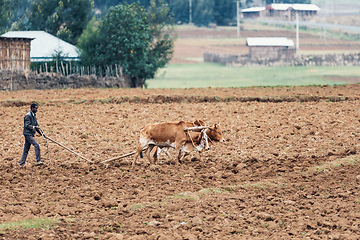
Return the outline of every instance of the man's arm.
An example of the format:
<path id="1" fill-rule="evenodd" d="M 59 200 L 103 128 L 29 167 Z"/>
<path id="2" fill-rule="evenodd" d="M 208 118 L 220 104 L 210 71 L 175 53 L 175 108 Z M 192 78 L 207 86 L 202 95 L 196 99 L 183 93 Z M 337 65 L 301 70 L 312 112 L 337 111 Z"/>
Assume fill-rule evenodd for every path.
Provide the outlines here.
<path id="1" fill-rule="evenodd" d="M 38 125 L 36 126 L 35 127 L 36 131 L 41 135 L 42 135 L 40 131 L 40 127 Z"/>
<path id="2" fill-rule="evenodd" d="M 29 115 L 25 115 L 24 120 L 24 126 L 27 130 L 31 130 L 30 131 L 35 129 L 35 127 L 36 126 L 32 125 L 31 120 Z"/>
<path id="3" fill-rule="evenodd" d="M 42 135 L 40 131 L 40 127 L 39 127 L 36 117 L 35 120 L 35 128 L 37 132 L 41 135 Z"/>

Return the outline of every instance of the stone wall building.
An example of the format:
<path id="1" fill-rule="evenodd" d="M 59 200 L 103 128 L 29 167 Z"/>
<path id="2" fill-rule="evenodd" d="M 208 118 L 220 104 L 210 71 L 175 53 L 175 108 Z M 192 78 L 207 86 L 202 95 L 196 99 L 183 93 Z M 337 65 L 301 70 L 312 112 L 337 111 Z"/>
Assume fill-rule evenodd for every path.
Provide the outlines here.
<path id="1" fill-rule="evenodd" d="M 293 40 L 282 37 L 248 37 L 245 45 L 249 46 L 249 57 L 252 59 L 277 59 L 294 57 L 296 53 L 296 49 L 294 48 L 294 44 Z"/>

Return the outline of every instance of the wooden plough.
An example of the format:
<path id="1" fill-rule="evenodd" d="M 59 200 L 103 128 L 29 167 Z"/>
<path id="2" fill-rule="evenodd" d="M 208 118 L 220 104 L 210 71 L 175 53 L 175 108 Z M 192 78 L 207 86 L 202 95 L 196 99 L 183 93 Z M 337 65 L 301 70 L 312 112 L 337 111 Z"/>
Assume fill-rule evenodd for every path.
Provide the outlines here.
<path id="1" fill-rule="evenodd" d="M 93 163 L 94 162 L 90 160 L 72 150 L 60 143 L 52 139 L 45 135 L 41 129 L 39 128 L 41 134 L 44 138 L 49 140 L 58 145 L 69 151 L 83 159 L 89 162 L 89 163 Z M 100 163 L 104 163 L 120 159 L 133 155 L 137 152 L 135 151 L 129 153 L 121 155 L 122 156 L 115 157 L 99 162 Z M 184 131 L 194 131 L 201 130 L 209 128 L 208 126 L 197 126 L 195 127 L 184 127 Z M 50 157 L 49 148 L 48 150 L 49 155 L 49 159 L 50 161 Z M 142 150 L 143 151 L 147 149 L 147 147 Z M 48 148 L 48 145 L 47 146 Z"/>
<path id="2" fill-rule="evenodd" d="M 126 154 L 124 154 L 120 156 L 111 158 L 100 162 L 100 163 L 104 163 L 112 161 L 117 160 L 130 156 L 134 155 L 137 152 L 135 151 L 131 152 Z M 201 130 L 209 128 L 208 126 L 197 126 L 195 127 L 184 127 L 184 131 L 194 131 Z M 147 147 L 142 150 L 143 151 L 147 149 Z"/>
<path id="3" fill-rule="evenodd" d="M 135 154 L 136 152 L 137 151 L 132 151 L 134 152 L 129 153 L 116 157 L 105 160 L 99 163 L 104 163 L 116 160 L 130 156 Z"/>
<path id="4" fill-rule="evenodd" d="M 78 156 L 83 159 L 91 163 L 93 163 L 92 161 L 79 154 L 72 150 L 68 148 L 62 144 L 46 136 L 40 128 L 39 129 L 41 134 L 44 138 L 49 140 L 62 147 Z M 50 153 L 49 155 L 49 161 L 50 159 Z M 48 151 L 49 153 L 49 150 Z"/>

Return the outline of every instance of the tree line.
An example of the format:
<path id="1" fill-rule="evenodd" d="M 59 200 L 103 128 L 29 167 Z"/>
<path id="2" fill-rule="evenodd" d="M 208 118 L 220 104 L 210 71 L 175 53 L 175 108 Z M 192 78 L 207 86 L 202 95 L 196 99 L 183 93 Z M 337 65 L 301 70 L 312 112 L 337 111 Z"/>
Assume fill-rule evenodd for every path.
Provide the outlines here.
<path id="1" fill-rule="evenodd" d="M 236 4 L 234 0 L 0 0 L 0 32 L 3 33 L 9 30 L 16 31 L 42 30 L 47 32 L 77 46 L 81 50 L 80 55 L 82 66 L 93 66 L 97 68 L 105 68 L 111 65 L 118 65 L 122 67 L 124 73 L 130 76 L 133 87 L 143 86 L 146 79 L 153 78 L 158 68 L 164 67 L 172 57 L 175 35 L 173 34 L 174 24 L 191 23 L 200 26 L 208 26 L 210 22 L 219 25 L 231 25 L 236 23 Z M 241 0 L 241 7 L 250 7 L 254 4 L 253 0 Z M 276 2 L 307 3 L 311 0 L 282 0 L 277 0 Z M 266 4 L 275 2 L 266 0 Z"/>
<path id="2" fill-rule="evenodd" d="M 89 21 L 96 16 L 101 18 L 105 16 L 111 7 L 127 4 L 138 3 L 146 9 L 150 8 L 152 0 L 0 0 L 0 33 L 10 30 L 44 30 L 59 37 L 64 40 L 73 44 L 77 43 L 79 37 Z M 172 17 L 173 21 L 178 24 L 189 23 L 190 19 L 190 1 L 191 7 L 192 23 L 199 26 L 208 26 L 209 23 L 214 23 L 222 26 L 236 24 L 236 0 L 156 0 L 155 4 L 163 3 L 167 5 L 169 9 L 169 13 Z M 264 4 L 279 3 L 311 3 L 311 0 L 264 0 Z M 242 8 L 254 6 L 254 0 L 240 0 L 240 4 Z"/>

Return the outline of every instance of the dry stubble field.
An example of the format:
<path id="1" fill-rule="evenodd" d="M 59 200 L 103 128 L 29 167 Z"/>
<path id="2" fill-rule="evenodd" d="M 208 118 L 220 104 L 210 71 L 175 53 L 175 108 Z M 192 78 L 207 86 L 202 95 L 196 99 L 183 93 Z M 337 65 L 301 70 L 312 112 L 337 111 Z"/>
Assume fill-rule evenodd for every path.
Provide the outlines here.
<path id="1" fill-rule="evenodd" d="M 104 89 L 54 90 L 42 91 L 32 90 L 0 93 L 0 137 L 1 173 L 0 222 L 5 223 L 28 219 L 44 218 L 59 219 L 58 223 L 48 228 L 1 230 L 0 235 L 1 239 L 298 239 L 307 237 L 313 239 L 358 239 L 360 235 L 360 172 L 358 150 L 360 146 L 360 85 L 342 86 L 223 89 L 185 89 L 179 90 Z M 38 114 L 38 123 L 47 135 L 96 162 L 134 151 L 139 135 L 139 128 L 148 123 L 170 121 L 203 119 L 208 123 L 220 123 L 227 141 L 223 143 L 213 143 L 210 150 L 202 154 L 206 164 L 201 166 L 198 154 L 194 153 L 184 159 L 180 165 L 173 165 L 163 154 L 158 165 L 150 166 L 146 159 L 142 159 L 131 169 L 132 156 L 105 164 L 91 164 L 53 143 L 49 143 L 50 155 L 49 161 L 45 142 L 41 137 L 37 137 L 41 146 L 44 166 L 36 167 L 33 147 L 30 152 L 25 169 L 18 166 L 23 144 L 22 128 L 24 115 L 28 112 L 30 103 L 35 100 L 40 103 Z"/>

